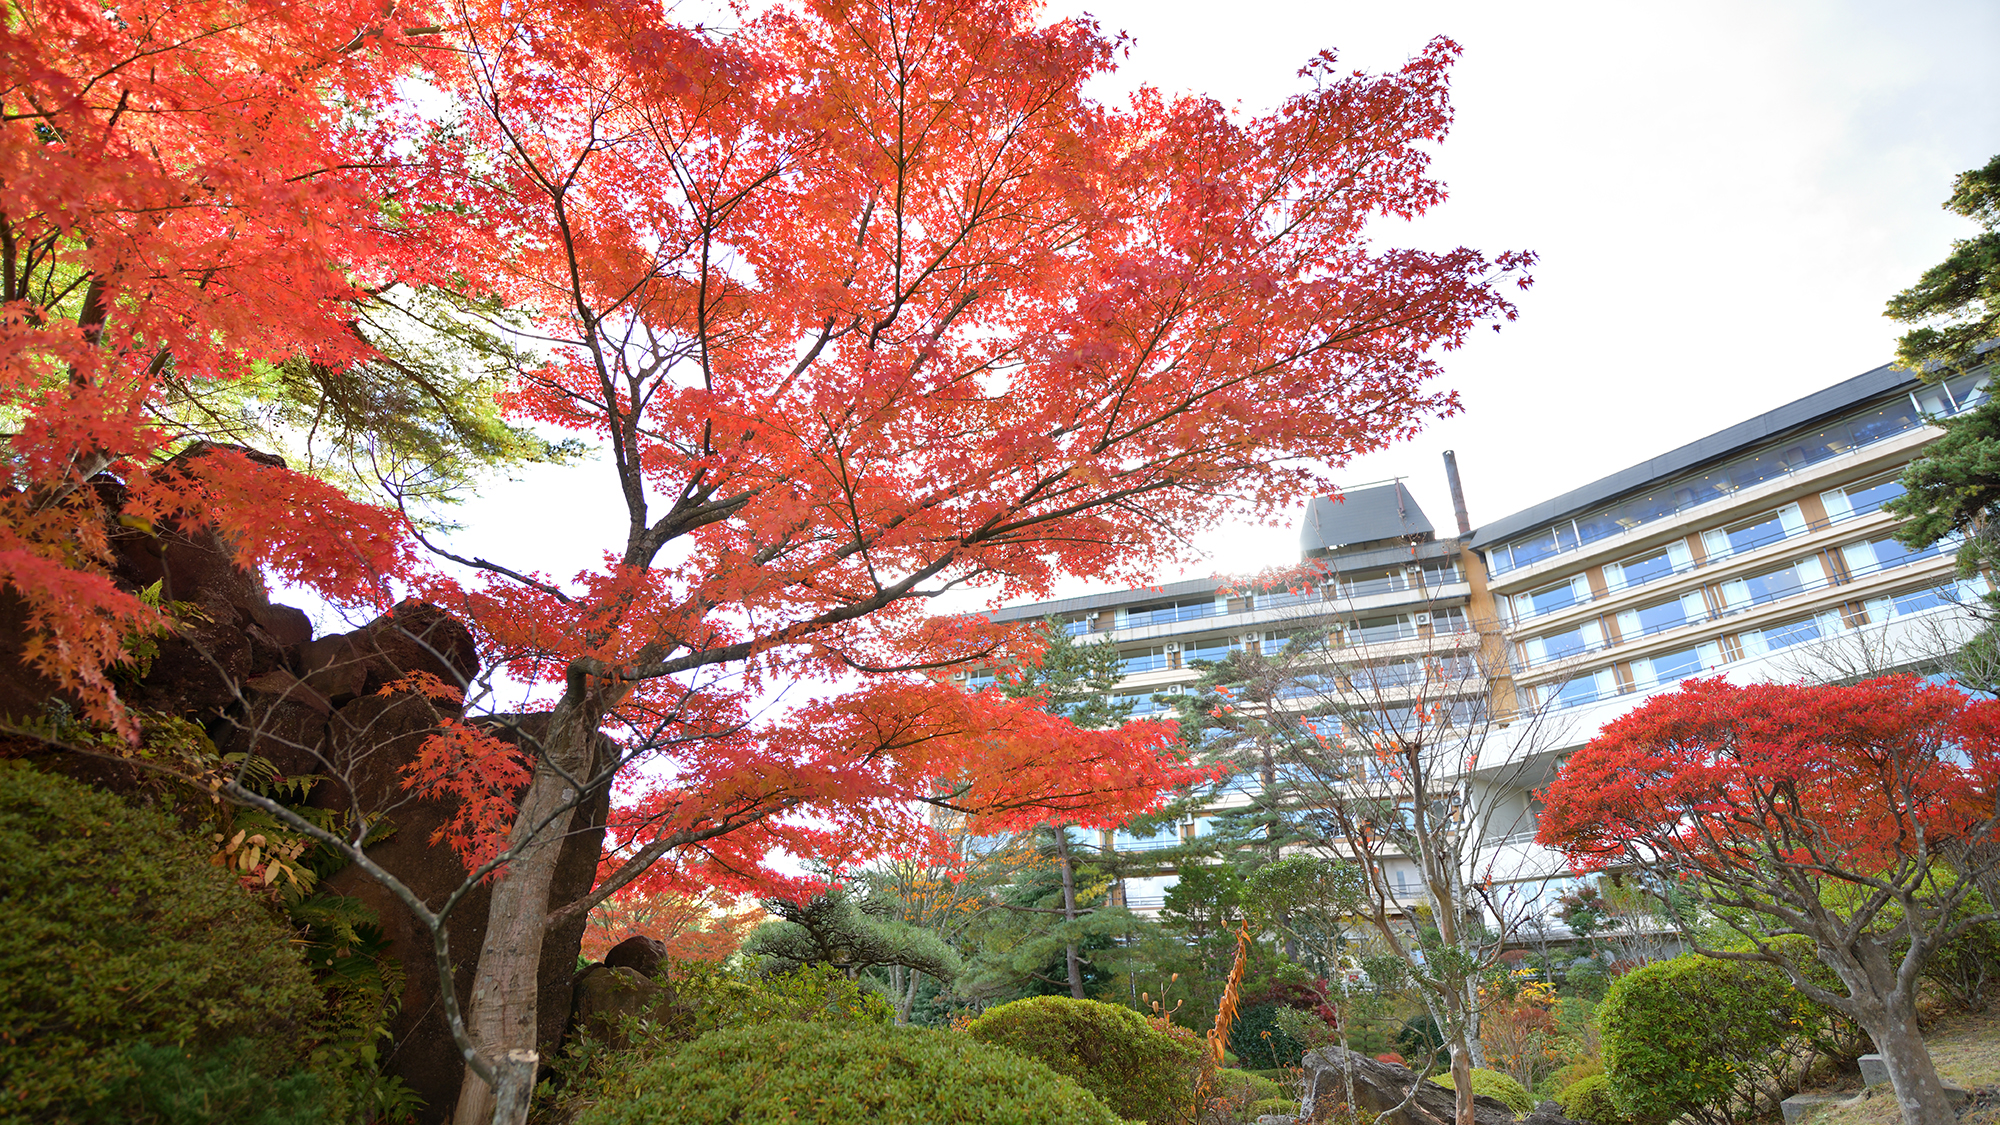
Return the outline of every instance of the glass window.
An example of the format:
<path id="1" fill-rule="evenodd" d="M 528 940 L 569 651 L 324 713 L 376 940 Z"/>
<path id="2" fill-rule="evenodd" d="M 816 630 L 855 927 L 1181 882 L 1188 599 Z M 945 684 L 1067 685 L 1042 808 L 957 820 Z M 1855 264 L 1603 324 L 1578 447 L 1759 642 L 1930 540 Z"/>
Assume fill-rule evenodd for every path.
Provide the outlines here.
<path id="1" fill-rule="evenodd" d="M 1619 632 L 1622 640 L 1627 642 L 1694 622 L 1703 621 L 1708 616 L 1704 599 L 1700 591 L 1692 591 L 1677 598 L 1622 612 L 1618 616 Z"/>
<path id="2" fill-rule="evenodd" d="M 1880 624 L 1899 617 L 1948 606 L 1961 607 L 1976 604 L 1985 587 L 1984 579 L 1976 578 L 1909 590 L 1864 602 L 1869 623 Z"/>
<path id="3" fill-rule="evenodd" d="M 1377 643 L 1415 637 L 1418 629 L 1409 615 L 1400 615 L 1360 619 L 1348 622 L 1342 634 L 1345 643 L 1352 644 Z"/>
<path id="4" fill-rule="evenodd" d="M 1803 516 L 1797 504 L 1792 505 L 1723 527 L 1702 532 L 1704 548 L 1711 559 L 1748 551 L 1805 531 Z"/>
<path id="5" fill-rule="evenodd" d="M 1902 495 L 1904 490 L 1897 473 L 1823 492 L 1821 498 L 1831 520 L 1835 521 L 1867 515 L 1879 509 L 1883 503 Z"/>
<path id="6" fill-rule="evenodd" d="M 1319 588 L 1310 585 L 1296 590 L 1288 590 L 1258 595 L 1256 605 L 1257 609 L 1267 609 L 1301 605 L 1313 605 L 1322 602 L 1324 598 Z"/>
<path id="7" fill-rule="evenodd" d="M 1074 617 L 1063 621 L 1063 630 L 1067 636 L 1072 637 L 1082 636 L 1090 632 L 1090 619 L 1086 617 Z"/>
<path id="8" fill-rule="evenodd" d="M 1783 475 L 1790 470 L 1785 450 L 1770 450 L 1730 463 L 1724 471 L 1727 478 L 1727 488 L 1732 491 L 1753 486 Z"/>
<path id="9" fill-rule="evenodd" d="M 1634 661 L 1633 668 L 1636 680 L 1642 688 L 1669 685 L 1717 666 L 1721 663 L 1720 646 L 1713 642 Z"/>
<path id="10" fill-rule="evenodd" d="M 1117 610 L 1116 628 L 1130 628 L 1172 624 L 1226 613 L 1226 599 L 1221 597 L 1196 600 L 1183 600 L 1165 604 Z"/>
<path id="11" fill-rule="evenodd" d="M 1533 665 L 1561 659 L 1601 647 L 1603 638 L 1601 626 L 1595 621 L 1586 621 L 1567 631 L 1531 638 L 1524 642 L 1528 664 Z"/>
<path id="12" fill-rule="evenodd" d="M 1874 540 L 1846 545 L 1841 550 L 1850 574 L 1858 578 L 1908 563 L 1934 557 L 1939 553 L 1940 543 L 1920 550 L 1911 550 L 1892 537 L 1886 536 Z"/>
<path id="13" fill-rule="evenodd" d="M 1952 406 L 1945 388 L 1938 384 L 1924 384 L 1910 394 L 1921 413 L 1937 417 L 1947 416 L 1953 412 Z"/>
<path id="14" fill-rule="evenodd" d="M 1589 601 L 1589 588 L 1585 576 L 1579 574 L 1561 582 L 1530 592 L 1515 599 L 1517 612 L 1525 609 L 1529 615 L 1545 614 Z"/>
<path id="15" fill-rule="evenodd" d="M 1366 691 L 1407 686 L 1421 681 L 1423 677 L 1423 667 L 1421 663 L 1413 659 L 1358 667 L 1349 671 L 1349 677 L 1357 691 Z"/>
<path id="16" fill-rule="evenodd" d="M 1226 660 L 1232 647 L 1227 637 L 1208 637 L 1189 642 L 1183 653 L 1184 661 L 1201 661 L 1218 662 Z"/>
<path id="17" fill-rule="evenodd" d="M 1605 573 L 1608 589 L 1618 590 L 1640 585 L 1693 568 L 1691 551 L 1685 540 L 1675 540 L 1649 553 L 1606 565 Z"/>
<path id="18" fill-rule="evenodd" d="M 1165 669 L 1170 666 L 1169 656 L 1164 646 L 1153 646 L 1149 648 L 1126 650 L 1122 650 L 1119 669 L 1121 676 Z"/>
<path id="19" fill-rule="evenodd" d="M 1558 685 L 1547 685 L 1540 689 L 1539 694 L 1544 704 L 1553 708 L 1562 708 L 1580 705 L 1611 697 L 1616 694 L 1616 680 L 1610 669 L 1605 669 L 1574 677 Z"/>
<path id="20" fill-rule="evenodd" d="M 1905 396 L 1893 400 L 1848 422 L 1854 445 L 1864 445 L 1902 433 L 1921 425 L 1921 420 L 1913 403 Z"/>
<path id="21" fill-rule="evenodd" d="M 1177 846 L 1182 842 L 1178 825 L 1170 824 L 1159 827 L 1151 834 L 1142 836 L 1120 829 L 1114 833 L 1112 844 L 1116 851 L 1139 851 L 1158 850 Z"/>
<path id="22" fill-rule="evenodd" d="M 1824 569 L 1817 556 L 1797 561 L 1789 566 L 1723 583 L 1721 588 L 1724 604 L 1729 611 L 1733 612 L 1825 586 Z"/>
<path id="23" fill-rule="evenodd" d="M 1435 634 L 1461 633 L 1467 631 L 1469 623 L 1464 607 L 1455 606 L 1432 612 L 1432 626 Z"/>
<path id="24" fill-rule="evenodd" d="M 1798 619 L 1741 634 L 1740 638 L 1747 656 L 1760 656 L 1798 644 L 1818 640 L 1839 630 L 1839 617 L 1837 613 Z"/>
<path id="25" fill-rule="evenodd" d="M 1984 369 L 1945 380 L 1944 385 L 1950 394 L 1956 409 L 1962 411 L 1976 405 L 1986 397 L 1989 372 Z"/>
<path id="26" fill-rule="evenodd" d="M 1534 536 L 1514 542 L 1510 547 L 1512 565 L 1516 567 L 1527 565 L 1576 546 L 1575 531 L 1571 524 L 1566 521 Z"/>

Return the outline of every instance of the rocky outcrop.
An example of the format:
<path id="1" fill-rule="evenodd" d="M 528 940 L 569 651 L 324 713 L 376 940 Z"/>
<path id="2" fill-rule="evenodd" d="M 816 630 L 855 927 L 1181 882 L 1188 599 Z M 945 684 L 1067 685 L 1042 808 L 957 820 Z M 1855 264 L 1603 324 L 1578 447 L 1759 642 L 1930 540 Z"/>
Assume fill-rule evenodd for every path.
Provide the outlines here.
<path id="1" fill-rule="evenodd" d="M 591 964 L 576 976 L 571 1011 L 571 1034 L 585 1037 L 614 1049 L 623 1049 L 629 1045 L 627 1032 L 629 1021 L 652 1014 L 662 1003 L 671 1003 L 672 994 L 668 985 L 628 967 L 613 967 L 607 964 Z"/>
<path id="2" fill-rule="evenodd" d="M 603 963 L 606 967 L 631 969 L 646 978 L 654 978 L 668 962 L 668 950 L 665 944 L 657 939 L 644 935 L 633 935 L 616 944 L 606 953 Z"/>
<path id="3" fill-rule="evenodd" d="M 1454 1125 L 1456 1104 L 1454 1091 L 1420 1077 L 1410 1069 L 1333 1046 L 1307 1053 L 1302 1062 L 1307 1090 L 1308 1120 L 1323 1113 L 1323 1108 L 1346 1102 L 1346 1074 L 1352 1073 L 1355 1106 L 1371 1115 L 1389 1114 L 1384 1125 Z M 1473 1101 L 1476 1125 L 1514 1125 L 1514 1111 L 1496 1099 L 1478 1094 Z M 1557 1121 L 1543 1119 L 1537 1125 L 1557 1125 Z"/>
<path id="4" fill-rule="evenodd" d="M 228 546 L 205 529 L 111 526 L 114 579 L 131 591 L 159 584 L 163 601 L 182 603 L 180 632 L 162 640 L 145 673 L 121 684 L 121 694 L 135 707 L 183 716 L 200 724 L 223 753 L 252 753 L 270 761 L 282 777 L 321 777 L 307 799 L 310 805 L 354 817 L 385 818 L 390 833 L 370 848 L 370 856 L 435 909 L 467 878 L 456 853 L 434 839 L 456 810 L 450 801 L 420 798 L 404 787 L 404 771 L 440 724 L 463 717 L 455 706 L 406 688 L 418 672 L 460 689 L 480 671 L 471 631 L 438 607 L 408 600 L 353 631 L 316 638 L 305 612 L 272 602 L 260 576 L 236 566 Z M 399 901 L 356 867 L 329 876 L 325 890 L 362 899 L 374 908 L 404 972 L 405 986 L 384 1066 L 426 1099 L 423 1122 L 444 1121 L 457 1095 L 464 1068 L 447 1026 L 431 936 Z M 43 715 L 60 693 L 21 659 L 26 635 L 24 605 L 8 591 L 0 590 L 0 716 L 30 719 Z M 571 1009 L 572 983 L 585 920 L 579 915 L 547 935 L 542 954 L 538 1037 L 545 1056 L 556 1051 Z M 568 823 L 551 894 L 560 902 L 587 893 L 595 879 L 610 795 L 593 792 Z M 486 929 L 488 891 L 480 886 L 464 897 L 450 915 L 448 928 L 458 1002 L 469 1005 L 471 976 Z M 39 744 L 19 743 L 4 752 L 37 756 L 39 765 L 106 788 L 130 792 L 156 783 L 113 760 L 50 753 Z M 476 720 L 500 739 L 530 749 L 544 732 L 546 715 L 512 715 Z M 96 482 L 99 498 L 115 513 L 123 487 L 105 477 Z M 277 458 L 251 453 L 253 461 L 282 467 Z"/>

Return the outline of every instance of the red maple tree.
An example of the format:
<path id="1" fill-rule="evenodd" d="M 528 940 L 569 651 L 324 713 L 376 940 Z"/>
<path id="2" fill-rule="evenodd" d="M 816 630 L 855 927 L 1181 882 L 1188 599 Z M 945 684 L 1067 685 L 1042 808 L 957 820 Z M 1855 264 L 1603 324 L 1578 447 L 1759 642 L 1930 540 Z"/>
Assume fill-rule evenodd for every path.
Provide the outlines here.
<path id="1" fill-rule="evenodd" d="M 1426 150 L 1448 130 L 1450 41 L 1438 40 L 1392 74 L 1342 73 L 1329 52 L 1301 72 L 1313 88 L 1261 118 L 1147 90 L 1114 107 L 1082 93 L 1118 48 L 1087 19 L 1041 25 L 1031 4 L 996 0 L 803 4 L 723 30 L 680 24 L 655 2 L 463 7 L 444 17 L 364 3 L 303 11 L 247 0 L 148 9 L 33 1 L 3 39 L 12 64 L 3 213 L 81 266 L 7 295 L 6 394 L 27 413 L 0 542 L 0 577 L 38 605 L 42 665 L 117 714 L 102 668 L 148 612 L 105 578 L 93 536 L 106 515 L 81 483 L 107 469 L 161 512 L 222 525 L 243 559 L 354 597 L 401 582 L 465 617 L 514 676 L 550 686 L 551 715 L 511 822 L 489 813 L 454 830 L 483 876 L 500 868 L 462 1040 L 474 1050 L 458 1120 L 484 1121 L 498 1064 L 534 1048 L 536 971 L 545 929 L 652 871 L 692 884 L 770 888 L 769 848 L 846 859 L 921 828 L 921 805 L 987 819 L 1114 824 L 1188 776 L 1162 723 L 1081 732 L 1024 701 L 958 693 L 936 671 L 1023 642 L 1008 629 L 925 617 L 927 599 L 972 584 L 1004 597 L 1043 596 L 1059 576 L 1132 583 L 1202 527 L 1328 490 L 1327 472 L 1457 405 L 1434 385 L 1440 351 L 1513 311 L 1500 289 L 1531 257 L 1374 248 L 1369 223 L 1419 214 L 1442 199 Z M 227 453 L 176 476 L 156 473 L 157 456 L 200 429 L 157 421 L 184 386 L 302 355 L 335 372 L 369 359 L 353 310 L 388 284 L 435 284 L 511 305 L 546 358 L 507 398 L 519 416 L 596 439 L 625 510 L 598 570 L 564 579 L 427 545 L 444 570 L 417 565 L 395 521 L 295 474 L 274 505 Z M 558 826 L 578 800 L 651 759 L 613 829 L 622 858 L 588 899 L 549 901 Z M 432 746 L 412 785 L 497 787 L 514 750 L 466 728 Z M 823 697 L 773 716 L 752 706 L 768 687 L 796 680 L 822 685 Z M 437 98 L 400 99 L 396 82 L 419 76 Z M 598 760 L 599 730 L 623 732 L 615 761 Z M 104 162 L 73 157 L 107 137 Z"/>
<path id="2" fill-rule="evenodd" d="M 382 600 L 381 579 L 408 566 L 400 519 L 313 479 L 219 448 L 199 460 L 164 458 L 193 439 L 228 435 L 237 405 L 213 396 L 279 364 L 304 364 L 333 376 L 366 363 L 373 351 L 356 326 L 360 308 L 384 287 L 453 276 L 452 254 L 480 230 L 457 204 L 467 196 L 464 151 L 398 105 L 396 79 L 419 72 L 423 33 L 371 0 L 304 6 L 260 0 L 124 5 L 41 0 L 13 7 L 0 31 L 0 417 L 8 418 L 6 477 L 0 496 L 0 582 L 26 605 L 26 658 L 98 718 L 133 731 L 105 674 L 132 635 L 163 626 L 161 612 L 110 581 L 106 530 L 114 519 L 143 529 L 165 522 L 216 527 L 248 562 L 338 600 Z"/>
<path id="3" fill-rule="evenodd" d="M 1580 870 L 1629 865 L 1687 889 L 1748 941 L 1748 950 L 1701 950 L 1710 956 L 1774 963 L 1807 995 L 1856 1021 L 1871 1036 L 1889 1071 L 1908 1125 L 1944 1125 L 1955 1118 L 1918 1031 L 1915 1003 L 1919 972 L 1928 956 L 1968 928 L 2000 916 L 1989 909 L 1966 910 L 1972 891 L 1983 887 L 1990 903 L 2000 865 L 2000 701 L 1973 701 L 1954 686 L 1927 684 L 1913 676 L 1890 676 L 1853 685 L 1732 684 L 1720 678 L 1690 681 L 1616 720 L 1567 761 L 1545 795 L 1539 842 L 1562 849 Z M 1817 983 L 1806 961 L 1831 967 L 1843 992 Z M 1815 955 L 1803 958 L 1776 938 L 1790 934 L 1809 938 Z"/>

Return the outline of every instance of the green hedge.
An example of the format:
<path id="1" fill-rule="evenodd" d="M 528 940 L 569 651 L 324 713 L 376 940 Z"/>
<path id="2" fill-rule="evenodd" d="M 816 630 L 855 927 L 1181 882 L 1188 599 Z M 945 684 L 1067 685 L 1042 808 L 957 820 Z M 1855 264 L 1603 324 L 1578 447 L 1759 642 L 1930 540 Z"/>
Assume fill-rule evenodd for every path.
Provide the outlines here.
<path id="1" fill-rule="evenodd" d="M 1612 1099 L 1609 1075 L 1600 1073 L 1581 1079 L 1562 1090 L 1555 1099 L 1561 1107 L 1565 1116 L 1595 1125 L 1630 1125 L 1630 1119 L 1620 1112 Z"/>
<path id="2" fill-rule="evenodd" d="M 719 1122 L 782 1122 L 805 1125 L 1120 1125 L 1120 1119 L 1082 1086 L 1031 1060 L 952 1031 L 785 1021 L 706 1035 L 676 1052 L 637 1065 L 609 1083 L 577 1125 L 712 1125 Z"/>
<path id="3" fill-rule="evenodd" d="M 1176 1041 L 1154 1029 L 1134 1011 L 1120 1006 L 1066 997 L 1040 996 L 1020 1000 L 991 1009 L 967 1025 L 967 1032 L 977 1040 L 1016 1051 L 1078 1081 L 1122 1117 L 1156 1123 L 1176 1121 L 1192 1106 L 1195 1076 L 1201 1065 L 1201 1050 L 1190 1044 Z"/>
<path id="4" fill-rule="evenodd" d="M 1667 1121 L 1686 1114 L 1705 1121 L 1733 1121 L 1736 1107 L 1753 1096 L 1757 1083 L 1767 1075 L 1789 1040 L 1800 1039 L 1818 1016 L 1812 1005 L 1771 966 L 1688 955 L 1635 969 L 1613 982 L 1598 1013 L 1611 1098 L 1621 1114 L 1639 1120 Z"/>
<path id="5" fill-rule="evenodd" d="M 1491 1097 L 1502 1102 L 1517 1113 L 1524 1114 L 1532 1111 L 1536 1103 L 1532 1093 L 1509 1075 L 1493 1070 L 1475 1068 L 1471 1072 L 1471 1083 L 1474 1094 Z M 1449 1070 L 1431 1076 L 1430 1080 L 1448 1089 L 1456 1090 Z"/>
<path id="6" fill-rule="evenodd" d="M 16 763 L 0 763 L 0 1091 L 0 1120 L 65 1121 L 145 1069 L 129 1048 L 142 1043 L 196 1055 L 230 1045 L 267 1073 L 281 1073 L 297 1060 L 308 1021 L 319 1012 L 322 1000 L 285 927 L 187 842 L 179 825 L 161 812 L 133 807 L 108 793 Z"/>

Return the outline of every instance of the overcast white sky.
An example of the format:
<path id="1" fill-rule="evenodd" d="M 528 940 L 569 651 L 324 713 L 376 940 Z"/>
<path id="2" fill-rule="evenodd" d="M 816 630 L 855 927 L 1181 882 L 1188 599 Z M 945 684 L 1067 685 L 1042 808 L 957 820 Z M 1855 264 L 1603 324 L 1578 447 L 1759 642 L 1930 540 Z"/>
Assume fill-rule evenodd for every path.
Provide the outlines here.
<path id="1" fill-rule="evenodd" d="M 1456 449 L 1475 527 L 1889 360 L 1897 327 L 1879 315 L 1884 302 L 1975 228 L 1939 208 L 1953 175 L 2000 153 L 2000 6 L 1988 1 L 1882 4 L 1745 0 L 1667 4 L 1162 2 L 1158 0 L 1081 0 L 1052 7 L 1052 16 L 1094 12 L 1107 31 L 1129 31 L 1134 41 L 1120 72 L 1096 92 L 1110 100 L 1137 83 L 1207 94 L 1260 113 L 1303 87 L 1295 72 L 1317 49 L 1335 47 L 1348 67 L 1393 68 L 1440 33 L 1466 48 L 1453 80 L 1458 123 L 1434 164 L 1453 198 L 1417 225 L 1382 224 L 1379 243 L 1533 250 L 1542 256 L 1518 322 L 1447 357 L 1447 383 L 1461 392 L 1465 411 L 1405 445 L 1357 462 L 1341 475 L 1351 485 L 1402 475 L 1441 532 L 1452 524 L 1439 454 Z M 462 548 L 562 575 L 593 565 L 622 524 L 600 464 L 491 489 L 463 511 Z M 1201 541 L 1210 557 L 1161 579 L 1252 571 L 1296 558 L 1295 512 L 1279 513 L 1276 528 L 1223 528 Z"/>
<path id="2" fill-rule="evenodd" d="M 2000 153 L 2000 5 L 1984 2 L 1423 3 L 1084 0 L 1052 8 L 1058 15 L 1087 11 L 1135 40 L 1117 80 L 1206 93 L 1258 113 L 1300 88 L 1295 70 L 1316 50 L 1333 46 L 1350 67 L 1392 68 L 1440 33 L 1465 47 L 1453 80 L 1457 124 L 1434 164 L 1452 199 L 1413 227 L 1381 225 L 1375 237 L 1433 248 L 1532 249 L 1542 256 L 1518 322 L 1447 357 L 1448 384 L 1461 391 L 1465 409 L 1411 443 L 1357 462 L 1341 476 L 1351 484 L 1402 476 L 1441 532 L 1452 524 L 1440 452 L 1456 449 L 1475 527 L 1887 361 L 1899 328 L 1880 315 L 1884 301 L 1976 228 L 1940 209 L 1952 176 Z M 1181 576 L 1252 570 L 1296 557 L 1295 513 L 1274 530 L 1225 529 L 1206 540 L 1214 560 Z"/>

